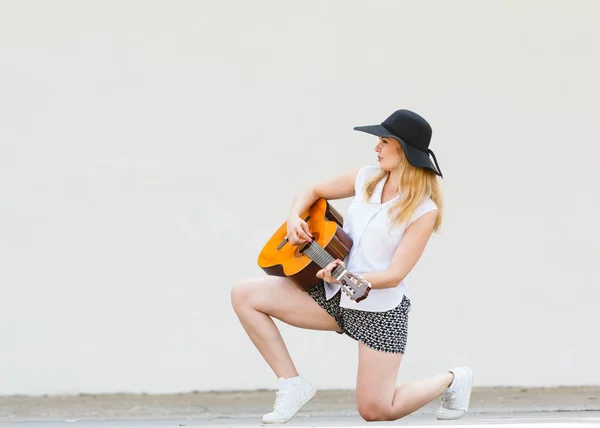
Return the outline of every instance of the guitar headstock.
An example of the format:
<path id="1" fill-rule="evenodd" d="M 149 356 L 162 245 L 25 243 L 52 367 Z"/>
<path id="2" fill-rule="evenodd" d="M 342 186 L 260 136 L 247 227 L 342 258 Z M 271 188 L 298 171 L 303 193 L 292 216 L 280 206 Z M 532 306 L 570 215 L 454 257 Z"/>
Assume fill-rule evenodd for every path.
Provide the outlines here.
<path id="1" fill-rule="evenodd" d="M 341 285 L 342 289 L 350 299 L 354 301 L 359 302 L 367 298 L 369 293 L 371 289 L 370 283 L 365 280 L 359 275 L 346 271 L 338 280 Z"/>

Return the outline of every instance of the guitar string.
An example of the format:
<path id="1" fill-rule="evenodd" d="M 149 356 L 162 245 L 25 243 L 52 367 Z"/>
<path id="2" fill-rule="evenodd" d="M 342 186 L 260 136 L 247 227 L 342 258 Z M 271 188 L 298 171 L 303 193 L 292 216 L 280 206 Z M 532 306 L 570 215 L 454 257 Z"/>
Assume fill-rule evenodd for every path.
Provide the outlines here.
<path id="1" fill-rule="evenodd" d="M 315 242 L 308 246 L 304 252 L 309 258 L 321 266 L 325 266 L 332 262 L 335 259 L 319 244 Z M 350 295 L 349 288 L 351 291 L 353 295 L 357 292 L 353 287 L 349 285 L 339 284 L 345 290 L 346 294 Z M 344 268 L 337 267 L 333 269 L 332 274 L 335 276 L 340 273 L 341 273 Z M 335 271 L 341 269 L 337 272 Z M 360 285 L 357 286 L 360 288 Z"/>
<path id="2" fill-rule="evenodd" d="M 335 260 L 320 244 L 314 242 L 310 244 L 304 252 L 314 261 L 322 267 L 326 266 Z M 333 269 L 333 274 L 339 268 L 337 267 Z"/>
<path id="3" fill-rule="evenodd" d="M 304 252 L 305 253 L 318 264 L 322 267 L 324 267 L 330 263 L 335 259 L 329 254 L 317 243 L 315 247 L 314 243 L 310 244 Z"/>

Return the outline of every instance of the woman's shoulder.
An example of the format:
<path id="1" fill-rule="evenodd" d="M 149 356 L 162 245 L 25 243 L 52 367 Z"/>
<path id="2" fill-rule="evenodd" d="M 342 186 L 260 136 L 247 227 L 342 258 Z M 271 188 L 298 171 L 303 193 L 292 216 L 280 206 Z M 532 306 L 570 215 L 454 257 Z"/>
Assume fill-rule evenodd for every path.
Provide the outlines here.
<path id="1" fill-rule="evenodd" d="M 416 207 L 408 223 L 408 226 L 417 219 L 428 212 L 436 210 L 440 211 L 439 210 L 436 204 L 431 197 L 424 197 Z"/>
<path id="2" fill-rule="evenodd" d="M 363 165 L 363 166 L 359 168 L 357 176 L 357 181 L 365 181 L 365 182 L 377 174 L 380 170 L 381 169 L 377 166 L 369 165 Z"/>
<path id="3" fill-rule="evenodd" d="M 431 197 L 427 196 L 423 197 L 418 205 L 418 206 L 422 207 L 429 208 L 437 209 L 437 206 Z"/>
<path id="4" fill-rule="evenodd" d="M 368 165 L 368 164 L 360 167 L 359 171 L 361 171 L 365 173 L 373 175 L 377 173 L 381 169 L 377 166 L 373 165 Z"/>
<path id="5" fill-rule="evenodd" d="M 358 169 L 356 178 L 355 183 L 355 194 L 360 195 L 370 179 L 380 170 L 379 167 L 370 165 L 364 165 Z"/>

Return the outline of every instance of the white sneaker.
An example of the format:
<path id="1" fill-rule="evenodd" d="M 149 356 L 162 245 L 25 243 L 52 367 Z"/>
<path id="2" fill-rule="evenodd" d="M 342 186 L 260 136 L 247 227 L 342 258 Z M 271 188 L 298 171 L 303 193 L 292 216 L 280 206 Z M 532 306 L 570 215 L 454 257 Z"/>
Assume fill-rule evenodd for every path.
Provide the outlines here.
<path id="1" fill-rule="evenodd" d="M 285 423 L 292 419 L 299 409 L 303 407 L 309 400 L 313 398 L 317 390 L 308 380 L 301 376 L 285 379 L 281 378 L 277 380 L 279 388 L 276 393 L 276 397 L 274 405 L 274 411 L 263 416 L 262 423 Z"/>
<path id="2" fill-rule="evenodd" d="M 450 370 L 454 375 L 454 380 L 441 397 L 442 403 L 436 414 L 437 420 L 453 420 L 461 418 L 467 412 L 469 405 L 473 380 L 473 375 L 471 370 L 467 367 L 459 367 Z"/>

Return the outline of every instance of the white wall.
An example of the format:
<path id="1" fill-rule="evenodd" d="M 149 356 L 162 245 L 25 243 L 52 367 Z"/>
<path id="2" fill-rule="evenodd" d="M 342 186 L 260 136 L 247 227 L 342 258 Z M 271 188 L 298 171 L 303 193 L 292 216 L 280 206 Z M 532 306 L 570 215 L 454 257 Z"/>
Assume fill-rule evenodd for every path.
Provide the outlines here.
<path id="1" fill-rule="evenodd" d="M 275 387 L 275 379 L 244 333 L 229 305 L 230 286 L 243 276 L 262 275 L 255 262 L 259 250 L 285 217 L 294 194 L 306 184 L 367 163 L 375 164 L 372 137 L 353 131 L 352 126 L 378 123 L 397 108 L 413 108 L 431 121 L 434 131 L 433 146 L 445 176 L 446 211 L 443 234 L 432 239 L 410 282 L 413 304 L 409 343 L 399 381 L 417 378 L 466 363 L 476 371 L 476 385 L 600 385 L 597 338 L 600 267 L 599 193 L 600 3 L 593 1 L 276 1 L 72 1 L 0 3 L 0 358 L 0 394 L 103 392 L 167 392 Z M 321 388 L 354 388 L 356 368 L 356 343 L 335 334 L 281 328 L 300 370 Z M 348 200 L 334 203 L 345 215 Z"/>

